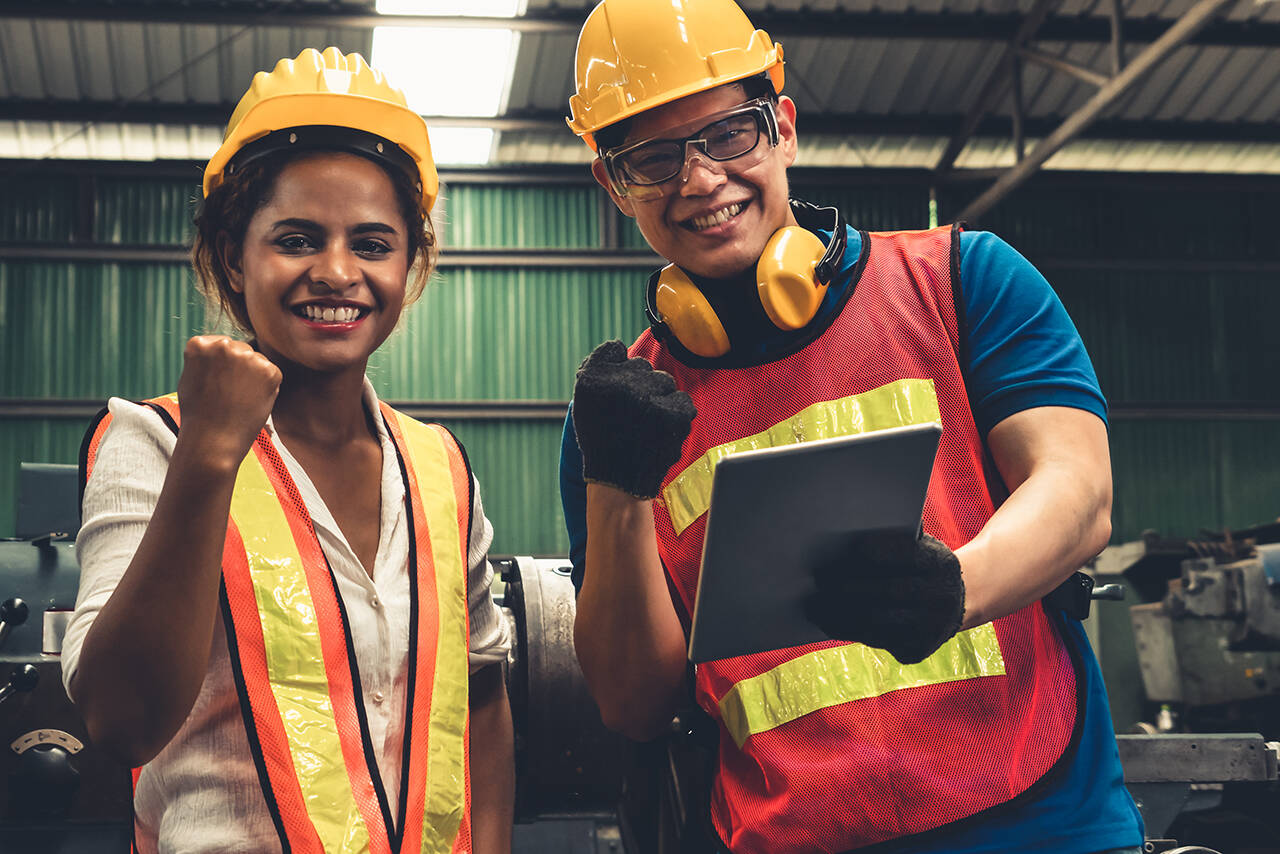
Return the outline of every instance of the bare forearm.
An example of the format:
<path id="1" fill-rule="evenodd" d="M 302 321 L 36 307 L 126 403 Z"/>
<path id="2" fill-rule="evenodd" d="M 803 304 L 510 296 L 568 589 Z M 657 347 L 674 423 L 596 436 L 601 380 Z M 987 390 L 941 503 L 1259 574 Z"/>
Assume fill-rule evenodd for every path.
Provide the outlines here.
<path id="1" fill-rule="evenodd" d="M 473 849 L 476 854 L 506 854 L 510 853 L 514 805 L 514 781 L 513 726 L 501 666 L 491 665 L 472 675 L 470 681 L 470 710 L 471 718 L 470 749 L 472 793 L 472 821 Z"/>
<path id="2" fill-rule="evenodd" d="M 98 744 L 134 766 L 149 760 L 164 747 L 185 720 L 204 680 L 216 618 L 221 560 L 236 467 L 201 453 L 198 443 L 179 440 L 148 528 L 123 578 L 93 623 L 83 647 L 73 689 L 91 737 Z"/>
<path id="3" fill-rule="evenodd" d="M 589 689 L 599 705 L 606 725 L 641 741 L 659 735 L 669 723 L 681 696 L 686 666 L 684 632 L 672 602 L 657 549 L 651 505 L 607 486 L 589 483 L 587 493 L 588 536 L 584 582 L 577 604 L 575 646 Z"/>
<path id="4" fill-rule="evenodd" d="M 1021 422 L 1016 414 L 992 431 L 996 461 L 1013 492 L 972 541 L 958 550 L 966 589 L 965 629 L 1017 611 L 1051 591 L 1077 569 L 1099 553 L 1110 538 L 1111 480 L 1105 428 L 1098 418 L 1082 411 L 1044 412 L 1032 409 Z M 1046 436 L 1036 434 L 1050 416 L 1053 432 Z"/>

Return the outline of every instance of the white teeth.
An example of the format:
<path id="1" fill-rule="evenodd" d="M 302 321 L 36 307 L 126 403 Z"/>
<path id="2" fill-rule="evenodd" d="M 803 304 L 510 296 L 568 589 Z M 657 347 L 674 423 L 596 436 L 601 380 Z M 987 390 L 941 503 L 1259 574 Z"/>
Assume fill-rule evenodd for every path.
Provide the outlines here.
<path id="1" fill-rule="evenodd" d="M 350 306 L 328 307 L 311 304 L 307 304 L 302 307 L 306 318 L 313 321 L 346 323 L 356 320 L 359 315 L 359 309 Z"/>
<path id="2" fill-rule="evenodd" d="M 692 218 L 691 222 L 696 230 L 702 230 L 727 221 L 740 213 L 743 208 L 743 203 L 734 203 L 707 215 Z"/>

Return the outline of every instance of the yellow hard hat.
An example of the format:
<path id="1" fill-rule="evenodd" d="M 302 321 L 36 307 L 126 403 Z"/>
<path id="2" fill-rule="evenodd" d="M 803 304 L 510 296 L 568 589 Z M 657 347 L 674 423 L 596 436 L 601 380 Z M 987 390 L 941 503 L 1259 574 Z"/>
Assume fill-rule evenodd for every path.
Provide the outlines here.
<path id="1" fill-rule="evenodd" d="M 576 93 L 570 97 L 569 127 L 595 151 L 595 131 L 673 100 L 768 71 L 775 93 L 783 90 L 783 50 L 764 30 L 756 30 L 734 0 L 601 0 L 586 19 L 577 44 L 575 77 Z"/>
<path id="2" fill-rule="evenodd" d="M 430 211 L 438 192 L 438 179 L 424 119 L 408 107 L 405 96 L 357 53 L 343 54 L 337 47 L 329 47 L 322 52 L 307 47 L 294 59 L 281 59 L 271 72 L 258 72 L 230 118 L 223 142 L 206 167 L 202 186 L 206 197 L 242 159 L 263 149 L 276 150 L 291 147 L 335 147 L 358 151 L 397 163 L 419 180 L 423 213 Z M 276 135 L 280 130 L 297 132 Z"/>

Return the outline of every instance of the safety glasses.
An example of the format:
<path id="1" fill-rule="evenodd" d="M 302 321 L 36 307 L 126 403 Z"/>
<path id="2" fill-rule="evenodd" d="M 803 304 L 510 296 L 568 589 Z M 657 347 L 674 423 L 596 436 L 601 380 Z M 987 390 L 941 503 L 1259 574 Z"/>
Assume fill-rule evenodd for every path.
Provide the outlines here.
<path id="1" fill-rule="evenodd" d="M 779 139 L 777 120 L 772 100 L 763 97 L 713 115 L 710 122 L 697 132 L 682 139 L 649 139 L 635 142 L 606 151 L 602 158 L 614 189 L 620 195 L 642 200 L 660 198 L 675 189 L 668 183 L 682 172 L 689 155 L 689 146 L 710 160 L 726 164 L 726 171 L 740 172 L 760 162 Z M 762 134 L 768 139 L 768 146 L 759 145 Z"/>

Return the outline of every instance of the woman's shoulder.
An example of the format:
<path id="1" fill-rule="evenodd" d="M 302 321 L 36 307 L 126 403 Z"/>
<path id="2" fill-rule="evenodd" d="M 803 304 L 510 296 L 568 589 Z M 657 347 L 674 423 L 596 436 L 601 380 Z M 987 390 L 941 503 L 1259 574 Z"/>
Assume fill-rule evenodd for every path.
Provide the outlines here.
<path id="1" fill-rule="evenodd" d="M 104 461 L 109 460 L 111 467 L 125 470 L 140 457 L 155 459 L 158 454 L 167 460 L 176 442 L 176 435 L 159 412 L 145 403 L 112 396 L 101 416 L 92 423 L 85 444 L 96 444 L 96 450 L 92 464 L 94 471 L 100 470 Z"/>

